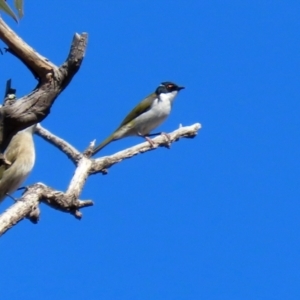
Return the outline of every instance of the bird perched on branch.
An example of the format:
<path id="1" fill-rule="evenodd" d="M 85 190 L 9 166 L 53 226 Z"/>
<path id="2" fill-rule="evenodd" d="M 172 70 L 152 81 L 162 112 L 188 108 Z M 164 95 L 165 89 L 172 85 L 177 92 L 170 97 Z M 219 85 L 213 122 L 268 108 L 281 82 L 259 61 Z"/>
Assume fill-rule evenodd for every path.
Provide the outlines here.
<path id="1" fill-rule="evenodd" d="M 163 82 L 155 91 L 140 102 L 126 117 L 120 125 L 111 135 L 95 148 L 93 155 L 95 154 L 111 142 L 125 137 L 134 136 L 139 136 L 144 137 L 153 146 L 153 142 L 149 137 L 151 131 L 157 127 L 167 118 L 171 111 L 172 105 L 175 98 L 180 90 L 184 89 L 184 87 L 171 82 Z M 157 135 L 156 133 L 151 135 Z"/>
<path id="2" fill-rule="evenodd" d="M 15 134 L 11 140 L 4 153 L 6 160 L 11 164 L 7 166 L 1 166 L 0 171 L 0 204 L 7 195 L 11 194 L 18 189 L 25 180 L 30 173 L 34 165 L 35 161 L 35 150 L 33 138 L 33 134 L 37 125 L 35 124 Z"/>

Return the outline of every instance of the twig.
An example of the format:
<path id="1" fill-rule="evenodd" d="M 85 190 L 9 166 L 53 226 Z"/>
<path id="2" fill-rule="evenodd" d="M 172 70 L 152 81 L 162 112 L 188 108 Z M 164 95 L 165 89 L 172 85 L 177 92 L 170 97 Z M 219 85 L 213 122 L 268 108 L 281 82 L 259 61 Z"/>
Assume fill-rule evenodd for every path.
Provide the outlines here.
<path id="1" fill-rule="evenodd" d="M 67 155 L 68 158 L 76 165 L 79 161 L 82 156 L 82 154 L 74 147 L 68 143 L 64 140 L 51 133 L 51 132 L 44 128 L 39 124 L 38 124 L 35 131 L 37 135 L 38 135 L 51 144 Z"/>

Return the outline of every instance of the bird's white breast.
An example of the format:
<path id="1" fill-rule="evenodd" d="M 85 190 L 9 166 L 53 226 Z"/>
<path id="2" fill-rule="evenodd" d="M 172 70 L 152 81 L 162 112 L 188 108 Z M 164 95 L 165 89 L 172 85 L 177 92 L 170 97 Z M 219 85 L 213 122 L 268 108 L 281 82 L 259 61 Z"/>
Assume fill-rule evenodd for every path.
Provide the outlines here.
<path id="1" fill-rule="evenodd" d="M 178 92 L 173 90 L 173 92 L 164 94 L 160 94 L 154 101 L 150 109 L 135 119 L 135 126 L 139 133 L 143 135 L 147 134 L 157 127 L 167 118 L 171 111 L 172 103 Z"/>

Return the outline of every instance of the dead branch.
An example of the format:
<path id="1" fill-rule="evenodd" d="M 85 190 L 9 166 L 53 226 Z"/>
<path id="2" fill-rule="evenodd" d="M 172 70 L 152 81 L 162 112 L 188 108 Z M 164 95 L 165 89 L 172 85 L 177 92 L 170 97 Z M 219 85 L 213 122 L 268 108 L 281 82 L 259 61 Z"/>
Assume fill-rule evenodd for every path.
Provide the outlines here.
<path id="1" fill-rule="evenodd" d="M 17 101 L 6 103 L 0 109 L 0 113 L 3 119 L 0 125 L 0 150 L 4 150 L 11 138 L 16 132 L 41 121 L 49 115 L 50 109 L 58 95 L 65 89 L 79 69 L 84 57 L 87 44 L 87 34 L 85 33 L 74 35 L 69 54 L 65 62 L 59 67 L 38 53 L 24 41 L 0 18 L 0 38 L 8 46 L 7 51 L 12 54 L 21 61 L 33 74 L 38 81 L 37 87 L 29 94 L 21 98 Z"/>
<path id="2" fill-rule="evenodd" d="M 39 219 L 40 212 L 38 207 L 41 200 L 51 207 L 58 210 L 69 213 L 73 215 L 79 220 L 82 216 L 79 208 L 87 207 L 93 205 L 93 202 L 90 200 L 83 201 L 79 200 L 70 199 L 70 196 L 62 192 L 56 191 L 51 188 L 44 185 L 45 184 L 38 183 L 28 187 L 22 198 L 10 207 L 2 214 L 0 216 L 0 236 L 19 222 L 25 218 L 29 218 L 33 223 L 37 223 Z"/>
<path id="3" fill-rule="evenodd" d="M 35 133 L 63 152 L 65 154 L 66 154 L 69 159 L 76 165 L 82 156 L 82 155 L 77 149 L 68 143 L 64 140 L 56 136 L 46 129 L 44 128 L 39 124 L 38 124 L 36 128 L 36 132 Z"/>
<path id="4" fill-rule="evenodd" d="M 107 173 L 107 169 L 117 163 L 121 162 L 122 160 L 127 159 L 139 154 L 157 149 L 159 147 L 170 147 L 170 143 L 174 142 L 182 138 L 192 138 L 196 136 L 198 131 L 201 129 L 201 124 L 197 123 L 190 126 L 182 127 L 168 134 L 170 139 L 169 141 L 163 134 L 151 140 L 155 143 L 154 149 L 148 142 L 144 142 L 130 148 L 121 151 L 114 154 L 110 156 L 102 157 L 94 160 L 93 164 L 90 170 L 90 174 L 95 174 L 101 172 L 105 174 Z"/>
<path id="5" fill-rule="evenodd" d="M 38 125 L 40 135 L 67 155 L 77 166 L 73 177 L 66 192 L 57 191 L 43 184 L 39 183 L 29 186 L 21 198 L 21 199 L 0 215 L 0 236 L 13 226 L 23 219 L 28 218 L 34 223 L 38 222 L 39 216 L 39 202 L 43 202 L 55 209 L 69 213 L 80 219 L 82 215 L 79 209 L 85 207 L 93 205 L 93 201 L 89 200 L 83 201 L 78 199 L 80 195 L 88 176 L 101 172 L 107 174 L 107 169 L 115 164 L 141 153 L 154 150 L 160 147 L 169 147 L 171 143 L 183 138 L 192 138 L 196 136 L 201 127 L 199 123 L 189 126 L 181 127 L 169 134 L 171 140 L 166 140 L 166 136 L 159 136 L 153 139 L 155 146 L 154 148 L 147 142 L 142 143 L 111 155 L 95 159 L 91 158 L 95 142 L 90 143 L 89 147 L 81 154 L 72 146 L 61 138 L 57 137 L 42 127 Z"/>
<path id="6" fill-rule="evenodd" d="M 0 38 L 8 47 L 7 51 L 11 53 L 18 58 L 30 69 L 33 74 L 35 78 L 43 78 L 50 72 L 57 67 L 44 57 L 39 54 L 31 47 L 22 40 L 0 17 Z"/>

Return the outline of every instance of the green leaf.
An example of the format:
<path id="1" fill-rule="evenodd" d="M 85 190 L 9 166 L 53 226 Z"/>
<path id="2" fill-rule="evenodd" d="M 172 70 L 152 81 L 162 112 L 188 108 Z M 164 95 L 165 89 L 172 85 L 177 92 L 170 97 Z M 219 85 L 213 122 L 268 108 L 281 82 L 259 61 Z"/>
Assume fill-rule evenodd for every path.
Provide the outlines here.
<path id="1" fill-rule="evenodd" d="M 14 0 L 14 5 L 18 12 L 18 16 L 20 20 L 24 15 L 23 4 L 23 0 Z"/>
<path id="2" fill-rule="evenodd" d="M 17 22 L 18 22 L 18 20 L 15 14 L 14 13 L 5 1 L 6 0 L 0 0 L 0 10 L 2 10 L 8 14 L 10 16 Z"/>

